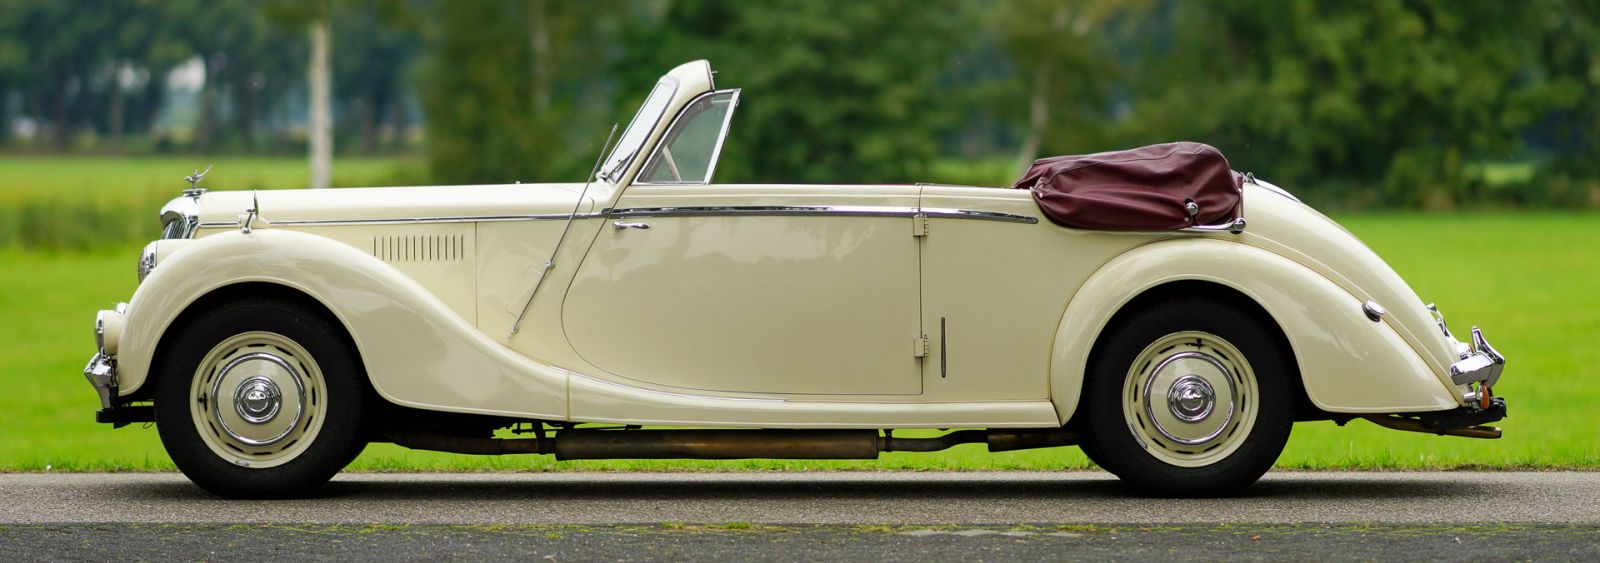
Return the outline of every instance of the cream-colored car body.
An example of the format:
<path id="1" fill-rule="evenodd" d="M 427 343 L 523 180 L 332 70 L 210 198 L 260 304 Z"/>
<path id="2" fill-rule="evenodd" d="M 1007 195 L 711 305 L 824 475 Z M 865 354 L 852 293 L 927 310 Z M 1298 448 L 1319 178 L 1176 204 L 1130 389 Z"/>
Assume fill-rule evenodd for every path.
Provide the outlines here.
<path id="1" fill-rule="evenodd" d="M 611 159 L 592 183 L 205 193 L 179 201 L 196 209 L 193 238 L 158 241 L 153 268 L 117 321 L 117 392 L 128 397 L 148 390 L 153 360 L 184 312 L 211 293 L 240 284 L 273 284 L 301 293 L 326 307 L 349 332 L 375 390 L 392 403 L 425 409 L 545 420 L 712 427 L 849 428 L 1047 427 L 1061 425 L 1075 413 L 1090 352 L 1114 315 L 1133 299 L 1165 283 L 1196 280 L 1230 288 L 1259 304 L 1285 333 L 1311 402 L 1330 413 L 1396 413 L 1446 410 L 1465 404 L 1464 387 L 1451 384 L 1447 369 L 1459 352 L 1411 289 L 1358 239 L 1306 206 L 1259 184 L 1246 184 L 1246 232 L 1081 232 L 1046 221 L 1026 190 L 925 185 L 841 186 L 635 182 L 683 108 L 716 90 L 703 60 L 670 72 L 672 94 L 633 158 Z M 1370 299 L 1390 311 L 1374 322 L 1362 309 Z"/>

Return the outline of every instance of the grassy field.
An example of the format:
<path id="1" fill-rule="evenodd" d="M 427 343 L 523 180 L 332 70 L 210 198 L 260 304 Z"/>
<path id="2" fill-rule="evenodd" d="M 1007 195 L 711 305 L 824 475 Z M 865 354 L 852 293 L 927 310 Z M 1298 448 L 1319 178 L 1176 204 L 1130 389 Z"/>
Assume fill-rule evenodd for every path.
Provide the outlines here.
<path id="1" fill-rule="evenodd" d="M 181 179 L 194 171 L 215 165 L 201 185 L 211 190 L 305 188 L 310 174 L 303 158 L 241 157 L 208 158 L 172 156 L 107 159 L 103 157 L 32 157 L 0 155 L 0 247 L 84 250 L 134 242 L 148 236 L 160 207 L 189 185 Z M 335 164 L 333 182 L 335 186 L 392 185 L 414 181 L 422 177 L 421 158 L 340 158 Z"/>
<path id="2" fill-rule="evenodd" d="M 219 190 L 298 188 L 308 184 L 309 170 L 303 158 L 253 157 L 144 156 L 116 159 L 94 156 L 79 157 L 67 156 L 33 157 L 11 155 L 0 157 L 0 170 L 5 170 L 4 193 L 13 194 L 20 192 L 41 193 L 67 197 L 102 196 L 118 193 L 157 191 L 171 198 L 188 185 L 182 179 L 193 171 L 213 167 L 201 186 Z M 389 157 L 338 158 L 334 168 L 334 184 L 340 186 L 382 184 L 401 171 L 408 159 Z"/>
<path id="3" fill-rule="evenodd" d="M 1600 395 L 1600 349 L 1590 342 L 1600 331 L 1600 216 L 1573 214 L 1475 214 L 1471 215 L 1370 215 L 1339 218 L 1398 269 L 1425 298 L 1439 302 L 1459 329 L 1480 323 L 1511 363 L 1498 391 L 1510 400 L 1510 418 L 1502 423 L 1507 436 L 1497 442 L 1386 431 L 1361 421 L 1339 429 L 1330 423 L 1299 424 L 1279 465 L 1286 468 L 1600 468 L 1600 426 L 1592 421 L 1594 397 Z M 90 421 L 97 401 L 79 373 L 93 347 L 89 328 L 92 311 L 131 296 L 134 286 L 135 245 L 90 252 L 0 250 L 0 387 L 8 391 L 0 395 L 0 471 L 69 470 L 163 470 L 171 467 L 151 428 L 112 429 Z M 371 446 L 353 467 L 366 470 L 775 469 L 1048 469 L 1089 467 L 1075 447 L 987 455 L 979 445 L 934 454 L 894 453 L 877 462 L 679 461 L 555 462 L 543 456 L 478 457 L 410 451 L 389 445 Z"/>

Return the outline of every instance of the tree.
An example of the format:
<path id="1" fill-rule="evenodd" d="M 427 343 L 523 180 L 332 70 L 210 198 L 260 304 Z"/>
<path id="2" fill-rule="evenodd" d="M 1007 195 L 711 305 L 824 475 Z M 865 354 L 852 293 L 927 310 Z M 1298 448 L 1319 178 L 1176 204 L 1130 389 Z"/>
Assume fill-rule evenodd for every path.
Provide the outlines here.
<path id="1" fill-rule="evenodd" d="M 432 54 L 424 71 L 422 101 L 429 128 L 427 143 L 431 173 L 436 181 L 486 183 L 521 179 L 532 167 L 527 164 L 541 152 L 537 137 L 528 133 L 533 124 L 526 108 L 531 95 L 527 73 L 529 56 L 523 27 L 512 2 L 442 2 L 435 5 L 434 23 L 439 27 Z"/>
<path id="2" fill-rule="evenodd" d="M 333 97 L 338 122 L 335 127 L 356 142 L 340 144 L 368 154 L 378 148 L 380 126 L 386 119 L 398 135 L 406 126 L 405 102 L 407 93 L 412 89 L 410 72 L 422 46 L 418 19 L 414 10 L 403 2 L 381 1 L 339 5 L 333 12 L 333 28 L 338 29 L 332 51 L 338 55 L 332 58 L 333 75 L 339 78 L 333 85 Z"/>
<path id="3" fill-rule="evenodd" d="M 1431 0 L 1369 0 L 1358 2 L 1307 0 L 1243 0 L 1232 2 L 1177 2 L 1164 13 L 1172 44 L 1157 46 L 1138 85 L 1127 137 L 1141 143 L 1183 138 L 1207 141 L 1222 148 L 1241 169 L 1258 168 L 1285 182 L 1380 184 L 1386 189 L 1371 195 L 1386 203 L 1447 208 L 1472 194 L 1481 181 L 1467 165 L 1472 161 L 1516 155 L 1522 131 L 1549 109 L 1548 82 L 1528 72 L 1534 59 L 1531 33 L 1539 14 L 1514 3 Z"/>
<path id="4" fill-rule="evenodd" d="M 130 92 L 137 98 L 139 94 L 151 92 L 147 87 L 151 81 L 159 82 L 162 75 L 188 54 L 185 46 L 174 36 L 171 21 L 150 5 L 138 2 L 123 2 L 108 6 L 117 24 L 110 34 L 110 41 L 106 41 L 107 51 L 104 56 L 105 72 L 109 73 L 108 87 L 110 98 L 105 119 L 111 151 L 122 151 L 129 121 L 128 112 Z"/>
<path id="5" fill-rule="evenodd" d="M 104 43 L 99 39 L 116 24 L 110 11 L 81 12 L 71 3 L 13 0 L 0 11 L 8 24 L 7 58 L 19 69 L 26 111 L 48 124 L 51 141 L 57 149 L 67 149 L 73 133 L 74 115 L 92 94 L 89 76 L 104 59 Z"/>
<path id="6" fill-rule="evenodd" d="M 308 146 L 310 175 L 309 188 L 325 188 L 331 185 L 333 152 L 332 111 L 332 79 L 331 64 L 333 0 L 271 0 L 266 12 L 276 21 L 288 27 L 299 26 L 306 30 L 310 47 L 307 74 L 309 110 L 308 129 Z"/>
<path id="7" fill-rule="evenodd" d="M 603 95 L 612 61 L 607 56 L 612 21 L 630 14 L 628 4 L 608 2 L 553 2 L 540 5 L 523 0 L 489 0 L 477 2 L 438 2 L 431 7 L 430 52 L 419 76 L 422 107 L 428 123 L 427 149 L 432 177 L 439 182 L 487 182 L 571 180 L 586 174 L 604 135 L 590 135 L 586 123 L 599 131 L 600 125 L 584 112 L 610 107 Z M 548 44 L 551 52 L 535 53 L 536 47 Z M 543 9 L 537 18 L 531 10 Z"/>
<path id="8" fill-rule="evenodd" d="M 1048 148 L 1055 152 L 1074 152 L 1085 148 L 1062 138 L 1084 138 L 1086 132 L 1102 128 L 1109 115 L 1107 105 L 1112 87 L 1124 78 L 1108 37 L 1113 23 L 1126 16 L 1148 10 L 1150 2 L 1146 0 L 1014 0 L 999 4 L 993 12 L 994 33 L 1021 72 L 1019 84 L 1027 89 L 1027 103 L 1014 106 L 1027 108 L 1025 137 L 1017 157 L 1019 175 L 1039 156 L 1046 130 L 1054 132 Z"/>
<path id="9" fill-rule="evenodd" d="M 636 33 L 627 44 L 637 46 L 624 67 L 636 69 L 628 87 L 642 94 L 659 73 L 688 60 L 707 58 L 729 82 L 745 89 L 731 135 L 719 164 L 718 181 L 798 182 L 848 182 L 913 181 L 925 172 L 929 160 L 939 153 L 939 134 L 960 123 L 947 88 L 938 81 L 960 62 L 956 55 L 977 38 L 967 23 L 973 19 L 973 4 L 956 1 L 905 1 L 855 2 L 791 0 L 732 2 L 685 0 L 670 4 L 660 25 Z"/>
<path id="10" fill-rule="evenodd" d="M 1542 204 L 1600 206 L 1600 0 L 1543 0 L 1530 7 L 1537 11 L 1540 27 L 1534 35 L 1539 41 L 1540 78 L 1551 83 L 1551 104 L 1556 109 L 1534 130 L 1535 143 L 1555 155 L 1548 169 L 1536 183 L 1543 189 Z"/>
<path id="11" fill-rule="evenodd" d="M 311 41 L 311 58 L 309 68 L 310 115 L 309 124 L 310 188 L 328 188 L 331 184 L 332 162 L 331 72 L 330 68 L 331 30 L 330 17 L 325 13 L 308 24 Z"/>

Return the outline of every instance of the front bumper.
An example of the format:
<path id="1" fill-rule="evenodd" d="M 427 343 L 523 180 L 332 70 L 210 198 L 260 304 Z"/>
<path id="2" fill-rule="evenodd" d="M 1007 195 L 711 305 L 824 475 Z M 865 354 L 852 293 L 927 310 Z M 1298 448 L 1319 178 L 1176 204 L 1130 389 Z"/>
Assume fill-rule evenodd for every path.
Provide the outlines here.
<path id="1" fill-rule="evenodd" d="M 99 396 L 102 409 L 112 409 L 118 394 L 115 359 L 107 356 L 102 351 L 95 354 L 84 369 L 83 374 Z"/>
<path id="2" fill-rule="evenodd" d="M 100 311 L 96 316 L 94 331 L 98 350 L 83 370 L 83 375 L 100 398 L 100 408 L 96 413 L 96 422 L 109 423 L 119 427 L 135 422 L 153 422 L 153 409 L 148 406 L 128 406 L 120 399 L 116 358 L 126 309 L 126 303 L 120 303 L 113 309 Z"/>

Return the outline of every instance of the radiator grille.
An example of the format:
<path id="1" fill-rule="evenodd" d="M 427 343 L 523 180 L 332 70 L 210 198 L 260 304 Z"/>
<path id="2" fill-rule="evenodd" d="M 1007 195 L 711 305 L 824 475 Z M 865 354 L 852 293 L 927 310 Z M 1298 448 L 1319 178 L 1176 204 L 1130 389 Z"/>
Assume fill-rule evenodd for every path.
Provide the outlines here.
<path id="1" fill-rule="evenodd" d="M 373 237 L 372 252 L 374 256 L 389 262 L 433 262 L 458 261 L 465 258 L 465 235 L 406 235 Z"/>

